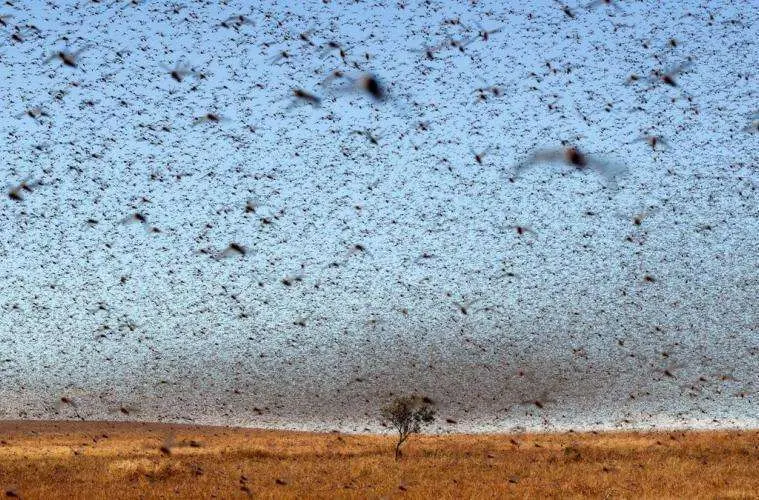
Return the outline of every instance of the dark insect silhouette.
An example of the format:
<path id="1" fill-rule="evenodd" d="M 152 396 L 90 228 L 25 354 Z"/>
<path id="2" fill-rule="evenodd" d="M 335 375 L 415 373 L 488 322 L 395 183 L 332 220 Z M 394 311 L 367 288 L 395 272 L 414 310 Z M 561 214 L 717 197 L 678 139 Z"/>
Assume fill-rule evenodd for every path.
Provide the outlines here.
<path id="1" fill-rule="evenodd" d="M 328 41 L 322 49 L 322 57 L 327 56 L 331 51 L 337 50 L 341 59 L 346 62 L 347 56 L 347 51 L 342 45 L 337 42 L 333 41 Z"/>
<path id="2" fill-rule="evenodd" d="M 297 275 L 288 275 L 282 278 L 280 281 L 282 284 L 288 287 L 292 286 L 293 284 L 297 282 L 301 282 L 303 280 L 303 276 L 299 274 Z"/>
<path id="3" fill-rule="evenodd" d="M 304 42 L 306 42 L 309 46 L 313 47 L 315 46 L 314 42 L 310 38 L 313 31 L 314 30 L 309 30 L 299 34 L 299 39 Z"/>
<path id="4" fill-rule="evenodd" d="M 11 200 L 19 202 L 24 200 L 22 193 L 31 193 L 37 186 L 41 185 L 41 182 L 29 182 L 28 178 L 17 185 L 12 187 L 8 192 L 8 196 Z"/>
<path id="5" fill-rule="evenodd" d="M 412 52 L 420 53 L 423 54 L 425 59 L 430 60 L 435 60 L 435 53 L 441 49 L 440 45 L 436 46 L 424 47 L 420 49 L 411 49 Z"/>
<path id="6" fill-rule="evenodd" d="M 159 448 L 162 455 L 166 456 L 170 456 L 172 453 L 172 449 L 175 444 L 174 434 L 169 434 L 164 440 Z"/>
<path id="7" fill-rule="evenodd" d="M 194 126 L 206 122 L 219 123 L 227 119 L 222 116 L 215 113 L 208 113 L 198 117 L 196 117 L 193 121 L 192 125 Z"/>
<path id="8" fill-rule="evenodd" d="M 195 74 L 188 63 L 182 61 L 178 61 L 173 68 L 171 68 L 163 64 L 160 65 L 164 70 L 168 72 L 172 79 L 173 79 L 180 83 L 183 81 L 186 76 Z"/>
<path id="9" fill-rule="evenodd" d="M 536 237 L 537 237 L 537 233 L 532 229 L 530 227 L 519 225 L 509 225 L 505 227 L 509 229 L 514 229 L 518 235 L 530 234 Z"/>
<path id="10" fill-rule="evenodd" d="M 344 71 L 338 69 L 331 72 L 330 75 L 321 82 L 320 85 L 326 85 L 332 82 L 333 80 L 346 77 Z"/>
<path id="11" fill-rule="evenodd" d="M 246 25 L 255 26 L 255 22 L 247 17 L 243 15 L 233 15 L 228 18 L 220 23 L 220 27 L 221 26 L 225 28 L 238 30 Z"/>
<path id="12" fill-rule="evenodd" d="M 465 54 L 465 49 L 477 38 L 475 37 L 467 39 L 456 39 L 452 38 L 447 41 L 447 45 L 458 50 L 458 51 Z"/>
<path id="13" fill-rule="evenodd" d="M 288 108 L 290 108 L 299 103 L 306 103 L 314 107 L 319 107 L 321 104 L 321 98 L 311 93 L 299 88 L 295 88 L 297 89 L 293 89 L 292 94 L 294 97 L 293 101 Z"/>
<path id="14" fill-rule="evenodd" d="M 235 255 L 242 257 L 246 255 L 248 251 L 246 247 L 240 244 L 233 242 L 231 242 L 224 251 L 223 251 L 215 257 L 217 260 Z"/>
<path id="15" fill-rule="evenodd" d="M 69 406 L 73 410 L 76 417 L 83 421 L 85 420 L 79 412 L 78 404 L 71 398 L 66 396 L 62 396 L 59 400 L 55 406 L 56 411 L 59 411 L 62 406 Z"/>
<path id="16" fill-rule="evenodd" d="M 474 157 L 475 161 L 479 164 L 481 165 L 483 164 L 485 155 L 491 150 L 490 146 L 478 154 L 475 151 L 470 148 L 470 151 Z"/>
<path id="17" fill-rule="evenodd" d="M 612 180 L 626 171 L 626 167 L 621 165 L 587 155 L 574 146 L 569 146 L 562 149 L 548 149 L 535 151 L 524 161 L 519 164 L 515 167 L 515 175 L 518 176 L 527 168 L 538 163 L 551 163 L 562 162 L 573 167 L 578 170 L 584 170 L 591 168 L 609 180 Z"/>
<path id="18" fill-rule="evenodd" d="M 357 90 L 368 94 L 376 101 L 383 101 L 387 96 L 387 90 L 376 76 L 368 73 L 358 76 L 351 76 L 346 74 L 340 70 L 334 70 L 322 83 L 323 86 L 339 78 L 347 80 L 351 86 L 348 90 Z M 347 90 L 343 88 L 342 90 Z"/>
<path id="19" fill-rule="evenodd" d="M 678 87 L 678 82 L 674 79 L 677 75 L 692 65 L 692 60 L 689 59 L 666 72 L 662 72 L 658 70 L 653 71 L 650 79 L 654 82 L 662 82 L 667 85 L 673 87 Z"/>
<path id="20" fill-rule="evenodd" d="M 122 224 L 136 222 L 144 225 L 147 224 L 147 218 L 144 214 L 137 212 L 122 219 L 121 222 Z"/>
<path id="21" fill-rule="evenodd" d="M 475 91 L 477 94 L 477 101 L 480 102 L 488 100 L 488 94 L 492 94 L 493 97 L 497 98 L 503 96 L 503 91 L 500 87 L 496 86 L 485 87 L 476 89 Z"/>
<path id="22" fill-rule="evenodd" d="M 28 109 L 20 114 L 16 115 L 16 119 L 25 116 L 29 117 L 35 120 L 38 120 L 42 118 L 46 118 L 51 116 L 47 112 L 40 107 L 34 107 Z"/>
<path id="23" fill-rule="evenodd" d="M 474 311 L 472 310 L 472 306 L 483 299 L 479 298 L 467 301 L 462 302 L 454 301 L 453 303 L 457 309 L 460 314 L 467 316 L 473 312 L 477 312 L 485 310 L 490 310 L 490 307 L 482 307 Z"/>
<path id="24" fill-rule="evenodd" d="M 353 131 L 354 134 L 361 135 L 367 138 L 371 144 L 376 145 L 380 144 L 379 143 L 379 137 L 374 135 L 371 131 L 367 130 L 357 130 Z"/>
<path id="25" fill-rule="evenodd" d="M 631 142 L 633 143 L 640 142 L 645 142 L 655 151 L 666 149 L 668 146 L 667 142 L 660 136 L 652 135 L 643 135 L 637 139 Z"/>
<path id="26" fill-rule="evenodd" d="M 373 98 L 378 101 L 384 100 L 387 94 L 387 91 L 377 78 L 377 77 L 371 74 L 366 74 L 354 81 L 357 88 L 369 94 Z"/>
<path id="27" fill-rule="evenodd" d="M 281 50 L 277 55 L 273 57 L 270 61 L 273 64 L 278 64 L 282 61 L 285 61 L 290 59 L 291 58 L 291 54 L 285 50 Z"/>
<path id="28" fill-rule="evenodd" d="M 575 14 L 573 12 L 567 5 L 563 4 L 557 0 L 553 1 L 559 6 L 562 11 L 568 18 L 573 19 L 575 18 Z"/>
<path id="29" fill-rule="evenodd" d="M 491 30 L 487 30 L 482 27 L 478 22 L 477 26 L 479 30 L 478 36 L 485 42 L 489 41 L 490 35 L 492 35 L 501 32 L 503 28 L 499 27 Z"/>
<path id="30" fill-rule="evenodd" d="M 63 65 L 74 68 L 78 67 L 79 59 L 80 54 L 84 51 L 90 48 L 86 46 L 74 52 L 64 50 L 56 51 L 47 58 L 43 63 L 46 64 L 56 59 L 59 59 Z"/>

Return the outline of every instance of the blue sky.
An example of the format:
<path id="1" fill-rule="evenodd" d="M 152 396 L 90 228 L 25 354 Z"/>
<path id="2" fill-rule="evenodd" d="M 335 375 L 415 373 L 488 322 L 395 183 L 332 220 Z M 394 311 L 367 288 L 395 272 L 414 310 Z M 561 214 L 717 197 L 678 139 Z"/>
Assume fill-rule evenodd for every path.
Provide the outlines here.
<path id="1" fill-rule="evenodd" d="M 71 418 L 55 401 L 68 394 L 87 418 L 136 418 L 285 426 L 339 425 L 359 429 L 376 423 L 376 410 L 391 392 L 424 392 L 440 403 L 442 413 L 476 429 L 511 427 L 689 423 L 725 425 L 750 419 L 757 389 L 757 137 L 750 129 L 757 108 L 757 8 L 752 2 L 688 3 L 618 2 L 589 9 L 571 4 L 571 19 L 554 1 L 504 6 L 503 2 L 309 3 L 186 2 L 175 14 L 172 3 L 155 0 L 141 3 L 30 2 L 0 9 L 8 25 L 2 29 L 0 92 L 8 114 L 2 125 L 2 177 L 9 193 L 27 178 L 33 191 L 0 201 L 0 416 Z M 539 162 L 514 179 L 515 167 L 537 151 L 558 151 L 573 144 L 597 164 L 626 170 L 611 182 L 593 170 L 579 171 L 561 161 Z M 374 75 L 387 90 L 388 98 L 378 103 L 352 82 Z M 651 77 L 691 60 L 672 87 Z M 319 108 L 292 101 L 297 87 L 322 98 Z M 73 69 L 48 55 L 83 49 Z M 254 22 L 226 28 L 219 24 L 239 14 Z M 190 69 L 181 83 L 168 74 L 174 67 Z M 641 137 L 660 136 L 665 146 L 652 148 Z M 220 123 L 194 121 L 210 112 L 222 116 Z M 245 256 L 225 251 L 230 242 L 246 247 Z M 24 113 L 37 108 L 45 113 L 34 118 Z M 550 400 L 539 410 L 530 400 Z M 346 60 L 328 42 L 343 46 Z M 347 77 L 327 80 L 336 69 Z M 147 222 L 128 221 L 138 212 Z"/>

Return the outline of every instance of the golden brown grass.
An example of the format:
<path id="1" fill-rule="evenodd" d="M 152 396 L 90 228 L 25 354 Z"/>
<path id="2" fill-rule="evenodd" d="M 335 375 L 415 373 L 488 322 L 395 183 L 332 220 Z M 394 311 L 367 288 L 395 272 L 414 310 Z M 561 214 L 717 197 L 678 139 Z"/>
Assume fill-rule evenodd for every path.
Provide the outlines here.
<path id="1" fill-rule="evenodd" d="M 413 436 L 407 444 L 402 461 L 393 460 L 393 437 L 386 436 L 307 433 L 151 424 L 58 422 L 0 422 L 0 488 L 24 498 L 99 498 L 156 497 L 191 498 L 302 497 L 347 498 L 407 497 L 411 498 L 598 497 L 759 498 L 759 431 L 498 435 Z"/>

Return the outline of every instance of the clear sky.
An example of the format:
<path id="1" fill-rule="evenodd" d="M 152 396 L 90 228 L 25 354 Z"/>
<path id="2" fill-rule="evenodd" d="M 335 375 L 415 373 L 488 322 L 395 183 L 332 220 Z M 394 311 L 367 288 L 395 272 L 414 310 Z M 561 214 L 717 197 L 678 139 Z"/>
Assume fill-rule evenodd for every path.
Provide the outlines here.
<path id="1" fill-rule="evenodd" d="M 757 42 L 759 19 L 757 2 L 604 2 L 589 6 L 551 2 L 296 2 L 30 1 L 1 6 L 0 93 L 6 115 L 0 124 L 0 170 L 7 194 L 0 202 L 0 417 L 157 419 L 252 425 L 361 428 L 377 424 L 377 410 L 391 393 L 416 392 L 431 396 L 445 415 L 472 429 L 549 426 L 678 424 L 729 425 L 756 420 L 759 356 L 759 212 Z M 566 146 L 577 147 L 589 164 L 582 170 L 561 160 Z M 365 91 L 368 76 L 376 78 L 387 96 L 378 101 Z M 293 96 L 297 88 L 319 97 L 318 107 Z M 77 408 L 58 404 L 61 396 L 71 397 Z"/>

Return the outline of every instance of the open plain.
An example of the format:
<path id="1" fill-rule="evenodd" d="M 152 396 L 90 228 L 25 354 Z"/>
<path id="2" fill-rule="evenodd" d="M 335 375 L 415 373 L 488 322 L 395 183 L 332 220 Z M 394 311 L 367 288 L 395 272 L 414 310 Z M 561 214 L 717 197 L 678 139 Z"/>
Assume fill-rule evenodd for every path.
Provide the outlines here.
<path id="1" fill-rule="evenodd" d="M 392 497 L 425 498 L 584 497 L 647 498 L 759 498 L 759 431 L 688 431 L 528 434 L 468 434 L 412 436 L 400 461 L 393 460 L 393 436 L 300 432 L 143 423 L 37 421 L 0 423 L 0 485 L 6 495 L 27 498 L 229 498 L 259 497 L 385 498 Z"/>

